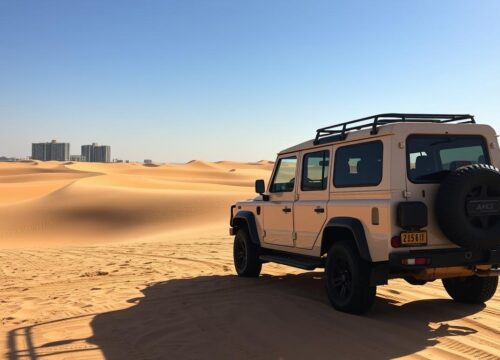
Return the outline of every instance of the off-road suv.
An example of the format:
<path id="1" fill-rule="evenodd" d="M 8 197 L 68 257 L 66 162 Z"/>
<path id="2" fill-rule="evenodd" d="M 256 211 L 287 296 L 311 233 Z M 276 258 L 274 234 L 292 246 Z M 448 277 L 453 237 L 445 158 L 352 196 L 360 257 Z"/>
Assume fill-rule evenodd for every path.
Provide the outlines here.
<path id="1" fill-rule="evenodd" d="M 263 180 L 257 180 L 255 186 L 259 196 L 252 200 L 238 202 L 231 207 L 230 232 L 234 236 L 234 262 L 237 273 L 245 277 L 258 277 L 263 263 L 273 262 L 310 270 L 325 267 L 326 291 L 331 304 L 338 310 L 359 314 L 369 309 L 375 300 L 376 286 L 386 284 L 389 279 L 402 278 L 417 286 L 441 278 L 447 293 L 456 301 L 466 303 L 483 303 L 493 296 L 497 288 L 500 260 L 500 173 L 496 166 L 500 166 L 500 152 L 496 134 L 490 126 L 476 124 L 472 115 L 400 114 L 381 114 L 318 129 L 315 139 L 284 150 L 279 153 L 267 190 Z"/>

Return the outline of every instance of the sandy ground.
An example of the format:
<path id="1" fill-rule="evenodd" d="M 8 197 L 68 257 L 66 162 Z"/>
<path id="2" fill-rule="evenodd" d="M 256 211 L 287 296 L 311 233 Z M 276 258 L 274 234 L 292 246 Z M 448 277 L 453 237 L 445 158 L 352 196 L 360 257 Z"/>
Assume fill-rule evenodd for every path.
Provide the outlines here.
<path id="1" fill-rule="evenodd" d="M 266 264 L 259 279 L 239 279 L 234 274 L 231 255 L 232 239 L 227 235 L 228 205 L 237 199 L 252 197 L 254 178 L 268 178 L 271 165 L 267 162 L 244 164 L 229 162 L 212 163 L 196 161 L 183 165 L 148 167 L 138 164 L 88 164 L 34 163 L 0 164 L 0 357 L 8 359 L 244 359 L 381 359 L 405 357 L 419 359 L 497 359 L 500 355 L 500 292 L 485 306 L 466 306 L 451 302 L 438 281 L 422 286 L 411 286 L 399 279 L 379 288 L 375 306 L 369 314 L 362 317 L 332 311 L 326 299 L 321 272 L 304 272 L 280 265 Z"/>

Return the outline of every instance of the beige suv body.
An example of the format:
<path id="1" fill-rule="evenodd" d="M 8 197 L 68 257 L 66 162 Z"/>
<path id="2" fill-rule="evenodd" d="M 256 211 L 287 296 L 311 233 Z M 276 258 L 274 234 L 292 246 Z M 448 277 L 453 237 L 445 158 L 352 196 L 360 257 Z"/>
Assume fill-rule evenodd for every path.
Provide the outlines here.
<path id="1" fill-rule="evenodd" d="M 448 175 L 468 167 L 481 175 L 466 175 L 477 180 L 481 176 L 496 176 L 494 167 L 500 167 L 500 152 L 496 134 L 490 126 L 476 124 L 470 115 L 392 114 L 382 114 L 317 130 L 317 138 L 284 150 L 279 153 L 268 185 L 264 192 L 262 180 L 257 181 L 256 186 L 259 196 L 251 200 L 238 202 L 231 209 L 231 234 L 236 235 L 241 228 L 255 253 L 259 263 L 275 262 L 310 270 L 328 265 L 328 257 L 333 245 L 341 242 L 344 249 L 336 249 L 345 257 L 358 257 L 359 266 L 370 287 L 387 283 L 389 278 L 404 278 L 415 285 L 441 278 L 488 277 L 497 275 L 500 259 L 499 196 L 495 178 L 483 180 L 491 184 L 487 200 L 469 185 L 471 195 L 464 201 L 465 215 L 471 222 L 471 231 L 485 231 L 499 241 L 490 240 L 487 247 L 465 244 L 449 239 L 455 229 L 446 229 L 446 203 L 436 210 L 436 201 L 448 202 L 444 189 L 438 196 L 439 190 Z M 370 300 L 358 299 L 355 307 L 338 303 L 328 295 L 336 308 L 350 312 L 363 312 L 369 307 Z M 486 213 L 474 213 L 469 206 L 486 207 Z M 370 298 L 371 291 L 357 296 Z M 343 271 L 331 270 L 340 278 Z M 235 265 L 238 248 L 235 242 Z"/>

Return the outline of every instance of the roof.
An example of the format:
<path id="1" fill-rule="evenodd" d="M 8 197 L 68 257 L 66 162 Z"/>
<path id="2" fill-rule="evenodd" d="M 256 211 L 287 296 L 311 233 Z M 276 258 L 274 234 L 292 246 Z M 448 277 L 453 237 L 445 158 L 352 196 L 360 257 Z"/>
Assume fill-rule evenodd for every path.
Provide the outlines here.
<path id="1" fill-rule="evenodd" d="M 486 136 L 491 136 L 495 137 L 495 131 L 488 125 L 471 123 L 465 124 L 439 123 L 400 122 L 396 123 L 392 123 L 379 126 L 376 134 L 372 134 L 372 130 L 368 128 L 364 129 L 347 132 L 343 138 L 338 134 L 325 137 L 326 140 L 319 143 L 313 139 L 306 141 L 280 151 L 278 154 L 282 154 L 320 147 L 327 145 L 338 144 L 343 144 L 364 139 L 369 140 L 399 133 L 435 133 L 437 134 L 451 132 L 464 135 L 471 134 L 480 134 Z"/>

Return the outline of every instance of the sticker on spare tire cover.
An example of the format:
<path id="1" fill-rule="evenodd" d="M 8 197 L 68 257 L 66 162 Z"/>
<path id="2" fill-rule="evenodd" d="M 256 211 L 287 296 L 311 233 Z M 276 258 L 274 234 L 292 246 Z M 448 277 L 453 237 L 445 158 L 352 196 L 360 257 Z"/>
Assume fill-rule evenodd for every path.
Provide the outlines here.
<path id="1" fill-rule="evenodd" d="M 470 200 L 467 204 L 467 211 L 470 217 L 471 216 L 500 215 L 500 200 Z"/>

